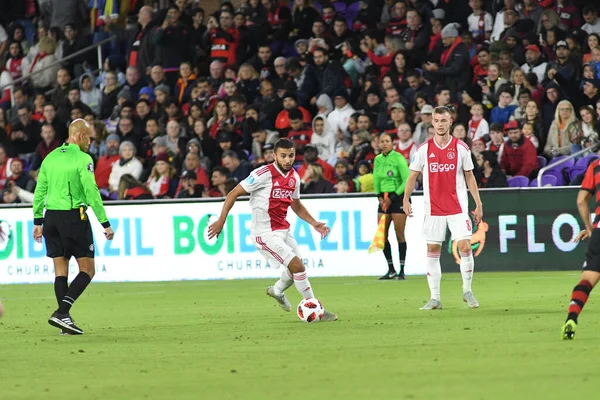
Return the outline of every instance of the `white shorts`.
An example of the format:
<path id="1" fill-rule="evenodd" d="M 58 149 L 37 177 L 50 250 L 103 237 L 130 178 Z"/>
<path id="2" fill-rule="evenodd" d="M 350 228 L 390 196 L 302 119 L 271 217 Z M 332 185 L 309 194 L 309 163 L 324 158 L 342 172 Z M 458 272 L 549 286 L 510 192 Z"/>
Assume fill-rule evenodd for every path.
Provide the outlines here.
<path id="1" fill-rule="evenodd" d="M 294 257 L 302 258 L 299 249 L 298 245 L 289 229 L 270 232 L 258 235 L 253 235 L 253 242 L 257 249 L 266 260 L 276 268 L 279 268 L 280 264 L 285 266 L 287 268 L 289 264 Z"/>
<path id="2" fill-rule="evenodd" d="M 423 233 L 428 244 L 441 244 L 445 241 L 446 235 L 446 229 L 449 228 L 453 240 L 458 241 L 458 240 L 471 239 L 472 233 L 472 222 L 470 216 L 466 213 L 462 213 L 448 216 L 434 216 L 426 215 L 424 220 Z"/>

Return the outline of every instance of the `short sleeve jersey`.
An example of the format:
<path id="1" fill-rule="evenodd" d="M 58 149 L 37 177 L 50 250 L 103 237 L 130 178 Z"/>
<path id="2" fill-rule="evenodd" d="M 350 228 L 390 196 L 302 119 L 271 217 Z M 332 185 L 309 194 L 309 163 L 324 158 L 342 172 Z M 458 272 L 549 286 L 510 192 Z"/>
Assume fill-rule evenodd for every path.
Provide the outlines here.
<path id="1" fill-rule="evenodd" d="M 600 160 L 594 160 L 589 166 L 586 172 L 581 186 L 581 190 L 585 190 L 595 195 L 595 213 L 594 226 L 595 228 L 599 227 L 600 217 L 600 191 L 597 190 L 600 184 Z"/>
<path id="2" fill-rule="evenodd" d="M 470 149 L 463 141 L 452 137 L 444 147 L 440 147 L 433 138 L 420 145 L 410 166 L 411 171 L 422 172 L 423 178 L 425 213 L 431 216 L 449 216 L 468 212 L 468 198 L 467 187 L 464 172 L 474 169 Z"/>
<path id="3" fill-rule="evenodd" d="M 263 233 L 281 230 L 286 230 L 290 227 L 289 223 L 286 219 L 288 210 L 293 200 L 300 198 L 300 178 L 297 172 L 292 168 L 287 174 L 282 172 L 274 163 L 272 163 L 255 170 L 244 180 L 240 184 L 244 190 L 250 194 L 250 206 L 252 210 L 252 221 L 251 230 L 254 235 L 258 235 Z"/>

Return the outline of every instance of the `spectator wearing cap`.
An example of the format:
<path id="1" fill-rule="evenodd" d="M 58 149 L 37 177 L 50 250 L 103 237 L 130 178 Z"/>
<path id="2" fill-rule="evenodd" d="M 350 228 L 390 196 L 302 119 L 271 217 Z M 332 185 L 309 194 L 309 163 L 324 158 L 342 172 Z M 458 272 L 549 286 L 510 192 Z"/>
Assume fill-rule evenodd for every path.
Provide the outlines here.
<path id="1" fill-rule="evenodd" d="M 247 178 L 252 170 L 251 164 L 246 161 L 241 160 L 236 152 L 231 150 L 225 151 L 222 156 L 222 164 L 229 172 L 230 177 L 235 179 L 240 182 Z"/>
<path id="2" fill-rule="evenodd" d="M 311 123 L 312 118 L 308 110 L 298 105 L 295 94 L 291 92 L 286 92 L 283 96 L 283 109 L 277 116 L 275 124 L 275 128 L 279 131 L 282 137 L 287 135 L 287 131 L 290 127 L 289 111 L 294 109 L 301 112 L 302 116 L 303 123 L 307 125 Z"/>
<path id="3" fill-rule="evenodd" d="M 268 143 L 263 146 L 262 151 L 262 157 L 257 159 L 255 159 L 255 169 L 272 163 L 275 161 L 274 144 L 273 144 Z"/>
<path id="4" fill-rule="evenodd" d="M 598 17 L 598 10 L 596 5 L 589 4 L 583 8 L 583 17 L 586 23 L 580 28 L 589 34 L 595 33 L 600 35 L 600 20 Z"/>
<path id="5" fill-rule="evenodd" d="M 156 156 L 155 164 L 152 169 L 149 177 L 146 183 L 146 185 L 151 192 L 154 198 L 164 198 L 169 196 L 169 182 L 175 177 L 176 171 L 174 167 L 169 164 L 169 156 L 165 151 Z"/>
<path id="6" fill-rule="evenodd" d="M 241 160 L 246 160 L 247 156 L 245 152 L 239 147 L 234 139 L 234 134 L 230 132 L 224 130 L 219 132 L 216 139 L 219 147 L 219 154 L 221 155 L 225 152 L 230 150 L 235 152 Z"/>
<path id="7" fill-rule="evenodd" d="M 551 125 L 548 135 L 546 144 L 544 148 L 544 154 L 550 158 L 562 155 L 567 155 L 571 154 L 573 148 L 572 144 L 576 144 L 577 139 L 581 136 L 580 125 L 577 120 L 573 106 L 569 101 L 563 100 L 558 103 L 555 114 L 554 120 Z"/>
<path id="8" fill-rule="evenodd" d="M 539 47 L 535 44 L 531 44 L 525 48 L 526 54 L 525 52 L 526 63 L 521 66 L 521 69 L 526 73 L 532 72 L 536 74 L 538 78 L 538 82 L 542 82 L 545 76 L 547 65 L 548 64 L 541 59 L 541 51 Z"/>
<path id="9" fill-rule="evenodd" d="M 508 136 L 508 140 L 504 146 L 504 150 L 501 157 L 500 164 L 501 168 L 506 175 L 511 176 L 524 176 L 531 179 L 538 167 L 537 153 L 535 147 L 530 140 L 526 140 L 521 131 L 518 122 L 513 120 L 504 125 L 504 129 Z"/>
<path id="10" fill-rule="evenodd" d="M 321 160 L 326 161 L 335 153 L 335 134 L 328 125 L 327 119 L 325 115 L 319 114 L 313 119 L 312 128 L 311 145 L 315 146 L 318 150 L 318 156 Z"/>
<path id="11" fill-rule="evenodd" d="M 563 99 L 561 89 L 554 81 L 550 81 L 545 87 L 545 94 L 544 98 L 542 102 L 542 106 L 541 115 L 545 131 L 549 131 L 550 127 L 554 120 L 557 110 L 558 103 Z"/>
<path id="12" fill-rule="evenodd" d="M 406 122 L 406 109 L 401 103 L 397 102 L 390 105 L 390 115 L 385 124 L 381 127 L 383 131 L 391 134 L 395 138 L 397 134 L 397 129 L 401 124 Z"/>
<path id="13" fill-rule="evenodd" d="M 334 93 L 334 101 L 335 109 L 328 115 L 327 120 L 329 126 L 333 132 L 341 131 L 344 137 L 345 138 L 349 139 L 350 135 L 348 131 L 348 126 L 351 115 L 356 112 L 349 102 L 349 97 L 347 91 L 344 89 Z"/>
<path id="14" fill-rule="evenodd" d="M 583 87 L 583 95 L 581 100 L 578 104 L 578 107 L 586 106 L 590 106 L 594 107 L 600 100 L 600 79 L 597 78 L 593 79 L 585 79 Z"/>
<path id="15" fill-rule="evenodd" d="M 109 176 L 111 175 L 113 164 L 117 162 L 120 158 L 119 153 L 120 137 L 116 134 L 110 134 L 106 139 L 106 154 L 98 158 L 96 164 L 94 172 L 96 183 L 99 189 L 108 189 L 109 185 Z"/>
<path id="16" fill-rule="evenodd" d="M 291 58 L 286 61 L 286 71 L 290 78 L 295 82 L 297 89 L 297 104 L 303 107 L 308 107 L 310 104 L 310 100 L 320 92 L 319 79 L 314 66 L 307 64 L 303 67 L 297 58 Z M 309 118 L 308 124 L 309 123 L 312 118 Z"/>
<path id="17" fill-rule="evenodd" d="M 208 192 L 205 197 L 205 192 L 207 189 L 203 185 L 197 184 L 197 178 L 196 173 L 192 170 L 187 170 L 183 172 L 180 180 L 181 184 L 181 189 L 176 196 L 178 198 L 195 198 L 208 197 Z"/>
<path id="18" fill-rule="evenodd" d="M 427 140 L 427 135 L 428 129 L 432 124 L 432 118 L 433 108 L 430 104 L 426 104 L 421 108 L 420 113 L 421 120 L 416 126 L 413 135 L 413 140 L 417 147 L 423 143 Z"/>
<path id="19" fill-rule="evenodd" d="M 442 53 L 439 64 L 428 62 L 425 64 L 425 68 L 433 80 L 437 80 L 442 84 L 451 88 L 452 97 L 456 99 L 469 82 L 470 78 L 469 58 L 467 49 L 459 35 L 458 29 L 455 24 L 447 24 L 442 31 L 442 39 L 444 50 Z"/>
<path id="20" fill-rule="evenodd" d="M 137 151 L 135 145 L 129 141 L 122 141 L 119 147 L 119 152 L 120 158 L 114 163 L 108 180 L 109 186 L 109 192 L 112 194 L 117 193 L 120 180 L 124 174 L 131 174 L 134 178 L 139 179 L 143 171 L 143 167 L 140 161 L 135 156 Z"/>
<path id="21" fill-rule="evenodd" d="M 546 76 L 549 80 L 553 80 L 557 74 L 560 74 L 560 78 L 564 78 L 567 82 L 571 82 L 574 79 L 579 79 L 581 66 L 575 64 L 570 58 L 571 52 L 569 47 L 566 41 L 559 41 L 556 46 L 555 53 L 556 51 L 556 61 L 547 64 Z"/>

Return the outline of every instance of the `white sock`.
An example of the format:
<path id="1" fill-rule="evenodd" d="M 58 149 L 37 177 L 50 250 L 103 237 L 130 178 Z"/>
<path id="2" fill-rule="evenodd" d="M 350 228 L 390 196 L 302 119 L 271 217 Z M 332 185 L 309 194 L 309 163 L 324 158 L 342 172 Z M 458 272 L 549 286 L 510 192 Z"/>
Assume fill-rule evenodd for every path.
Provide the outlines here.
<path id="1" fill-rule="evenodd" d="M 292 275 L 286 267 L 283 267 L 283 271 L 282 271 L 280 279 L 275 283 L 274 288 L 274 293 L 279 296 L 293 284 L 293 279 Z"/>
<path id="2" fill-rule="evenodd" d="M 471 286 L 474 267 L 474 260 L 473 255 L 471 250 L 467 253 L 459 253 L 461 258 L 460 265 L 460 269 L 462 277 L 463 285 L 463 293 L 471 291 Z"/>
<path id="3" fill-rule="evenodd" d="M 314 294 L 310 285 L 310 282 L 308 281 L 306 271 L 298 273 L 293 273 L 294 283 L 296 288 L 303 298 L 314 298 Z"/>
<path id="4" fill-rule="evenodd" d="M 428 251 L 426 264 L 427 268 L 427 279 L 431 294 L 431 298 L 440 301 L 440 293 L 441 271 L 440 258 L 441 252 L 432 252 Z"/>

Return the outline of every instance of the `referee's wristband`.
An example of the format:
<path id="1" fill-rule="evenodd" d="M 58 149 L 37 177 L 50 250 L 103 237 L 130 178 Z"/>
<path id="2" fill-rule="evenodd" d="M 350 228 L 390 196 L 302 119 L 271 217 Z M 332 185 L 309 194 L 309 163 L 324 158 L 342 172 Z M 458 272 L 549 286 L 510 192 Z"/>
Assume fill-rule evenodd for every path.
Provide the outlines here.
<path id="1" fill-rule="evenodd" d="M 42 226 L 44 222 L 44 218 L 34 218 L 34 225 L 37 226 Z"/>
<path id="2" fill-rule="evenodd" d="M 101 223 L 101 224 L 103 228 L 109 228 L 111 226 L 109 221 L 105 221 L 107 222 Z"/>

